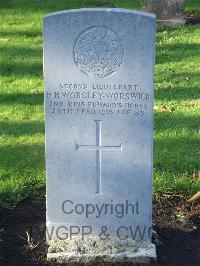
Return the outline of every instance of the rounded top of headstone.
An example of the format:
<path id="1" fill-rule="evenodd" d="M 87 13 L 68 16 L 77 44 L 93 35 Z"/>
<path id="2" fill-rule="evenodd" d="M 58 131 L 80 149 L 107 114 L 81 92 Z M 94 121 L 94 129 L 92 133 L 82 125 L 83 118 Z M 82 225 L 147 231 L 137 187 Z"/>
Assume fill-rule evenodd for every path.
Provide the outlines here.
<path id="1" fill-rule="evenodd" d="M 79 9 L 72 9 L 66 10 L 50 13 L 45 15 L 44 18 L 45 19 L 49 17 L 71 13 L 89 12 L 104 12 L 121 13 L 126 13 L 134 15 L 143 16 L 148 17 L 154 19 L 156 18 L 156 15 L 152 13 L 142 11 L 134 10 L 119 8 L 81 8 Z"/>
<path id="2" fill-rule="evenodd" d="M 75 42 L 73 52 L 75 62 L 78 68 L 82 71 L 89 76 L 99 78 L 103 78 L 110 75 L 118 70 L 121 65 L 123 61 L 123 49 L 120 38 L 117 33 L 110 29 L 104 26 L 97 26 L 95 27 L 89 28 L 83 31 L 78 37 Z"/>

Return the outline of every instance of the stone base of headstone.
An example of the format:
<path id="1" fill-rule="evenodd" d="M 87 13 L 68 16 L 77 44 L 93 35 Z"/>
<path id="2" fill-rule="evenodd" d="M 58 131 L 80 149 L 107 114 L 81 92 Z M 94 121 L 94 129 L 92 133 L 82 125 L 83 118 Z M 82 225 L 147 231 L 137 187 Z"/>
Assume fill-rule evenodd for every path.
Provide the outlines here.
<path id="1" fill-rule="evenodd" d="M 162 19 L 157 19 L 157 25 L 162 26 L 174 26 L 181 25 L 185 25 L 186 21 L 186 18 L 184 17 L 177 18 L 176 16 L 176 18 Z"/>
<path id="2" fill-rule="evenodd" d="M 72 240 L 54 240 L 49 243 L 49 247 L 47 256 L 47 260 L 50 261 L 66 265 L 106 265 L 154 265 L 157 259 L 156 252 L 156 248 L 154 244 L 149 242 L 136 241 L 130 240 L 125 241 L 115 240 L 100 240 L 95 238 L 91 238 L 83 241 L 83 240 L 76 238 Z"/>
<path id="3" fill-rule="evenodd" d="M 181 25 L 185 25 L 186 21 L 186 19 L 184 15 L 184 1 L 186 0 L 161 0 L 163 1 L 157 0 L 142 0 L 141 3 L 142 9 L 147 12 L 156 14 L 157 25 L 162 26 L 170 26 Z"/>

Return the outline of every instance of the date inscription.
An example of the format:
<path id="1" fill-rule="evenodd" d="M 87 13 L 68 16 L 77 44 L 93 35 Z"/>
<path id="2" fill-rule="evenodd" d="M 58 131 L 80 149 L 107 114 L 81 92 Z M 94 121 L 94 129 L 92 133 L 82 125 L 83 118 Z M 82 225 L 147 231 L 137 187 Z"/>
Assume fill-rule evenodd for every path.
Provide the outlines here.
<path id="1" fill-rule="evenodd" d="M 61 83 L 55 90 L 47 91 L 46 94 L 46 105 L 52 115 L 94 115 L 107 116 L 111 115 L 118 116 L 130 116 L 143 117 L 147 111 L 150 107 L 151 95 L 146 92 L 142 90 L 138 84 L 95 84 L 89 85 L 85 84 Z"/>

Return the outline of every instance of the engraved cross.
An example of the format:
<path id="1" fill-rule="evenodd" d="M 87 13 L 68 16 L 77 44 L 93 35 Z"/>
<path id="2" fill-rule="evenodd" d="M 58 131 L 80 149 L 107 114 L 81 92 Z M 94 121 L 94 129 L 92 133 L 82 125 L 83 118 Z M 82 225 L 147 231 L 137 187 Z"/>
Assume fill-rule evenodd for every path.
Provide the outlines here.
<path id="1" fill-rule="evenodd" d="M 101 178 L 102 180 L 101 171 L 102 173 L 101 164 L 101 159 L 102 151 L 104 150 L 108 150 L 121 151 L 122 153 L 122 144 L 121 144 L 118 146 L 103 146 L 101 142 L 102 140 L 101 134 L 102 122 L 101 120 L 95 120 L 96 126 L 96 145 L 82 145 L 76 144 L 76 151 L 81 150 L 91 150 L 96 151 L 96 181 L 97 185 L 96 186 L 96 192 L 97 194 L 101 194 L 102 193 Z"/>

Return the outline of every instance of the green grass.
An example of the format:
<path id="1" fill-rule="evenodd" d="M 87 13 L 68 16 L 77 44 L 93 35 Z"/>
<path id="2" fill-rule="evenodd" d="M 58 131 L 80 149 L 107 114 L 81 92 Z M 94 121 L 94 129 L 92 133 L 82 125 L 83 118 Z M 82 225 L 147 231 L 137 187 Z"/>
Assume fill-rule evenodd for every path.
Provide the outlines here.
<path id="1" fill-rule="evenodd" d="M 140 8 L 139 1 L 86 1 L 75 0 L 71 1 L 58 0 L 56 1 L 0 0 L 0 105 L 0 203 L 5 207 L 13 207 L 19 201 L 29 196 L 36 196 L 45 185 L 44 144 L 43 88 L 42 63 L 42 18 L 44 14 L 68 8 L 89 7 L 99 5 L 112 6 L 130 8 Z M 200 104 L 199 97 L 199 75 L 200 65 L 199 54 L 200 30 L 199 26 L 182 27 L 172 28 L 165 31 L 159 30 L 157 34 L 157 47 L 155 89 L 155 104 L 169 106 L 173 112 L 162 112 L 158 110 L 155 112 L 154 163 L 155 190 L 171 191 L 182 193 L 193 193 L 200 189 L 200 181 L 198 177 L 193 177 L 193 172 L 199 170 L 199 138 L 198 133 L 200 121 L 198 108 Z M 188 5 L 188 9 L 193 6 Z"/>
<path id="2" fill-rule="evenodd" d="M 186 0 L 185 3 L 185 11 L 188 12 L 196 12 L 194 13 L 200 12 L 200 1 L 198 0 Z"/>
<path id="3" fill-rule="evenodd" d="M 200 146 L 199 130 L 200 120 L 200 81 L 199 76 L 200 66 L 200 62 L 199 58 L 200 50 L 199 44 L 200 40 L 200 26 L 180 27 L 168 29 L 167 31 L 159 31 L 157 35 L 156 79 L 155 80 L 155 101 L 157 105 L 167 105 L 173 112 L 155 112 L 155 137 L 154 156 L 155 178 L 155 188 L 164 190 L 167 188 L 177 191 L 191 192 L 200 189 L 200 181 L 199 177 L 193 179 L 191 175 L 199 170 Z"/>

